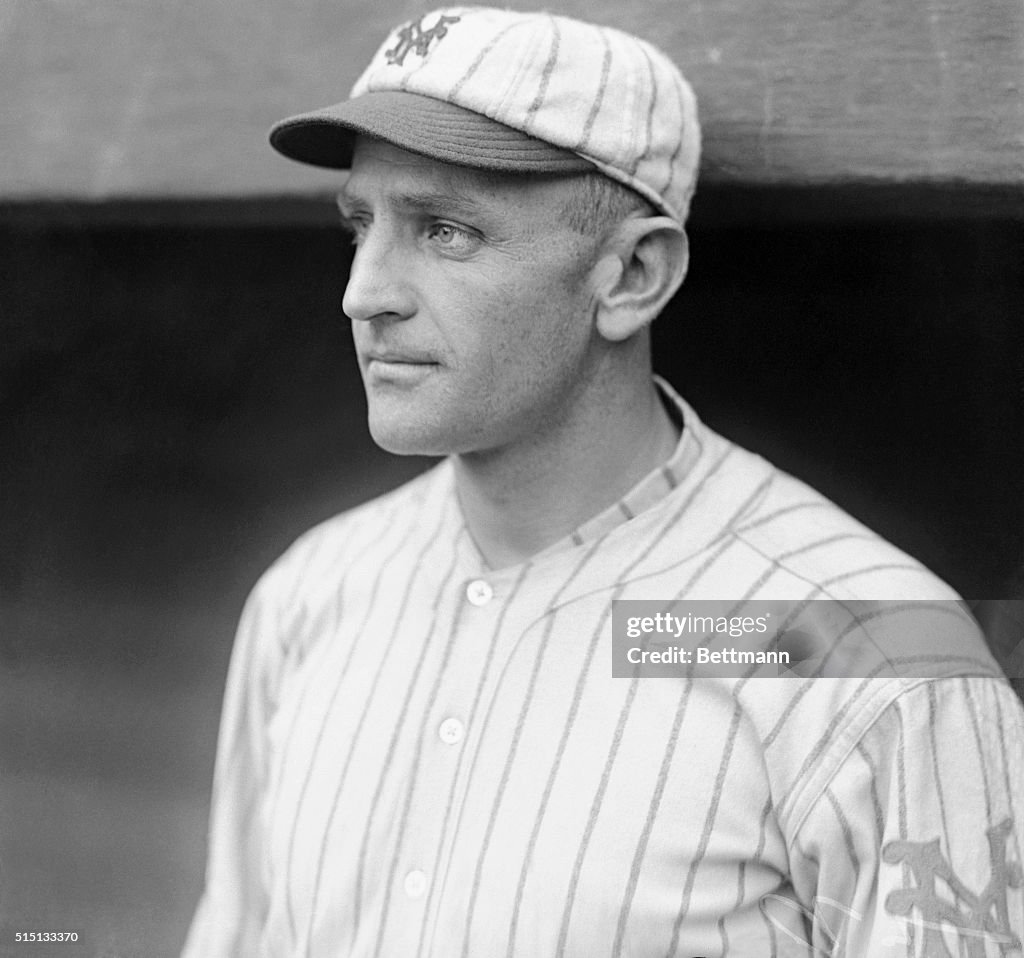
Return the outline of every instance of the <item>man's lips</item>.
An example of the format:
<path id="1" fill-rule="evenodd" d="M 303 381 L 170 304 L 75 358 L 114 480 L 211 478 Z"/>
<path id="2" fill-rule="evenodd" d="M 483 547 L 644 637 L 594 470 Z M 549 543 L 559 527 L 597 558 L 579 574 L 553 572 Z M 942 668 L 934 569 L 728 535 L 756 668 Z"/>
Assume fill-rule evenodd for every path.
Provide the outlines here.
<path id="1" fill-rule="evenodd" d="M 372 351 L 365 354 L 365 362 L 368 364 L 372 362 L 401 365 L 437 365 L 436 359 L 426 354 L 410 353 L 403 353 L 387 351 L 383 352 Z"/>
<path id="2" fill-rule="evenodd" d="M 368 384 L 372 382 L 377 386 L 388 384 L 393 387 L 407 388 L 417 384 L 431 376 L 441 366 L 427 354 L 413 352 L 381 351 L 371 351 L 365 354 L 363 368 Z"/>

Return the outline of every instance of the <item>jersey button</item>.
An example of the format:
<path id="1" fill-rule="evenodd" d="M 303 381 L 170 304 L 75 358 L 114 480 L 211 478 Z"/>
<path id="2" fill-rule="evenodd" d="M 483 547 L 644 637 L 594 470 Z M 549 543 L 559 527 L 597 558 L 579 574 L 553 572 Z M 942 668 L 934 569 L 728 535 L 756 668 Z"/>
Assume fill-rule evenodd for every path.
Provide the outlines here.
<path id="1" fill-rule="evenodd" d="M 438 728 L 438 736 L 441 741 L 448 745 L 453 745 L 457 744 L 462 740 L 464 733 L 464 724 L 456 718 L 450 717 L 442 721 Z"/>
<path id="2" fill-rule="evenodd" d="M 467 587 L 466 594 L 469 601 L 475 606 L 482 606 L 487 604 L 493 597 L 493 590 L 489 583 L 482 579 L 478 579 L 470 582 Z"/>
<path id="3" fill-rule="evenodd" d="M 408 872 L 404 880 L 404 889 L 407 895 L 411 898 L 418 898 L 422 896 L 427 888 L 427 878 L 424 872 L 418 869 L 415 869 Z"/>

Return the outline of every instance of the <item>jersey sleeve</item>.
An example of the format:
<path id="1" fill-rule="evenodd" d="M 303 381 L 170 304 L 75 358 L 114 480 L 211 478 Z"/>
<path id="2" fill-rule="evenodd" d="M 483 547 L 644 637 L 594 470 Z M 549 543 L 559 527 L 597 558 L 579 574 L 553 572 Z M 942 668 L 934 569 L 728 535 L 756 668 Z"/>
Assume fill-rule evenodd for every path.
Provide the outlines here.
<path id="1" fill-rule="evenodd" d="M 804 907 L 813 955 L 886 958 L 1018 958 L 1024 932 L 1024 709 L 1008 684 L 995 678 L 966 677 L 926 681 L 899 696 L 859 740 L 845 745 L 850 752 L 797 829 L 789 847 L 794 888 Z"/>
<path id="2" fill-rule="evenodd" d="M 270 570 L 251 592 L 241 615 L 230 662 L 222 710 L 212 794 L 205 885 L 186 940 L 182 958 L 225 958 L 259 954 L 258 939 L 266 906 L 260 821 L 266 774 L 266 726 L 273 706 L 273 678 L 280 665 L 280 639 L 275 606 L 275 577 Z"/>

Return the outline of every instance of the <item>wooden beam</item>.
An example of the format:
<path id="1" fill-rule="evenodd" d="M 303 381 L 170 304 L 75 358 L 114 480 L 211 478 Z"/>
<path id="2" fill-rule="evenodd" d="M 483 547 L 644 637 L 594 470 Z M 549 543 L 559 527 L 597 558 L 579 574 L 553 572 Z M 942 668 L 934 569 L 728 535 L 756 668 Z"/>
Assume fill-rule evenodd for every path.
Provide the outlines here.
<path id="1" fill-rule="evenodd" d="M 279 0 L 273 3 L 218 0 L 182 5 L 147 0 L 68 3 L 64 0 L 12 1 L 0 16 L 0 83 L 5 90 L 0 115 L 0 200 L 304 197 L 328 190 L 335 178 L 281 160 L 265 144 L 270 123 L 290 113 L 341 99 L 391 24 L 435 5 L 387 0 Z M 1017 0 L 967 4 L 959 0 L 725 0 L 713 3 L 653 0 L 627 5 L 607 0 L 559 0 L 548 8 L 629 29 L 660 44 L 679 62 L 699 93 L 705 143 L 703 181 L 710 186 L 780 187 L 930 185 L 1010 195 L 1024 187 L 1024 6 Z M 533 0 L 513 0 L 517 8 L 537 7 Z"/>

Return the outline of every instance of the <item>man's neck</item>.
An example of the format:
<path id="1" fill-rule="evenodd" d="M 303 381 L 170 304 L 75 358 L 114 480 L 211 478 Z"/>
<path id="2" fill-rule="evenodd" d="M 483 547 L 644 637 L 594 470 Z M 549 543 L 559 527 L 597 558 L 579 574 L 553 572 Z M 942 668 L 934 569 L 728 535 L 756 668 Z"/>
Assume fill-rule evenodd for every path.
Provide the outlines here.
<path id="1" fill-rule="evenodd" d="M 651 379 L 636 387 L 631 395 L 622 395 L 582 421 L 572 420 L 518 445 L 490 453 L 454 456 L 458 494 L 468 528 L 488 565 L 495 570 L 519 564 L 565 536 L 618 501 L 646 475 L 669 460 L 678 442 L 679 432 L 660 399 Z"/>

